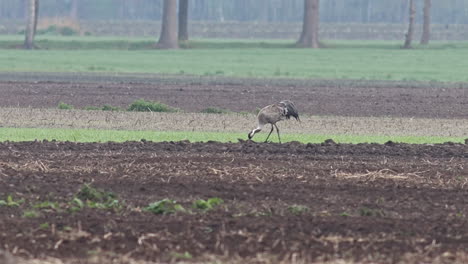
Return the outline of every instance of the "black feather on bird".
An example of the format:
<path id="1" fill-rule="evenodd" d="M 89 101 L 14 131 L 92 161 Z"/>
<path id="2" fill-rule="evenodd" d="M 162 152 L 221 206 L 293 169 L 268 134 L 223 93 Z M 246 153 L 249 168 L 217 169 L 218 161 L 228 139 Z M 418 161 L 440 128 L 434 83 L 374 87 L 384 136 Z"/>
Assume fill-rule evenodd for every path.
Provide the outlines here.
<path id="1" fill-rule="evenodd" d="M 280 104 L 286 109 L 286 118 L 289 119 L 290 119 L 291 116 L 295 118 L 296 120 L 300 121 L 299 115 L 298 111 L 295 106 L 294 103 L 288 100 L 284 100 L 279 103 Z"/>

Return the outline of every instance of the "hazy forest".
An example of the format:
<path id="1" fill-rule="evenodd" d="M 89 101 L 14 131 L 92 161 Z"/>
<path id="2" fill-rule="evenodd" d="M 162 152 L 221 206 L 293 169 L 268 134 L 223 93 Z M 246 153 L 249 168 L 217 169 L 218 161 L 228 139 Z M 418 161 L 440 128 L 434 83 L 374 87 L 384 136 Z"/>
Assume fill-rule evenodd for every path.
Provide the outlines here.
<path id="1" fill-rule="evenodd" d="M 302 20 L 303 11 L 303 0 L 190 0 L 189 15 L 191 20 L 204 21 L 248 21 L 271 22 L 298 22 Z M 75 18 L 88 20 L 110 20 L 119 19 L 142 20 L 161 20 L 163 0 L 41 0 L 40 16 L 71 16 Z M 404 23 L 408 15 L 408 0 L 326 0 L 321 2 L 320 10 L 321 22 L 328 23 L 343 23 L 347 22 L 360 23 Z M 432 2 L 432 19 L 434 24 L 468 24 L 468 0 L 440 0 Z M 28 0 L 0 0 L 0 19 L 24 19 L 26 15 L 25 6 Z M 423 0 L 415 0 L 417 13 L 422 13 Z M 421 22 L 422 16 L 418 14 L 416 20 Z"/>

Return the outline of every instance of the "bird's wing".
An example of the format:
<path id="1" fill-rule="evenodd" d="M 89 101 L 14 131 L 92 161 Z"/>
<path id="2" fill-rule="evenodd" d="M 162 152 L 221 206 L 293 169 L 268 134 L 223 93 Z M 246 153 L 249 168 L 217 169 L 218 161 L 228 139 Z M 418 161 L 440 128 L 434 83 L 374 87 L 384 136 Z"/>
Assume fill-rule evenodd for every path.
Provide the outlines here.
<path id="1" fill-rule="evenodd" d="M 299 113 L 293 102 L 292 102 L 288 100 L 284 100 L 279 103 L 284 106 L 287 110 L 286 116 L 288 119 L 291 115 L 292 116 L 297 120 L 301 120 L 299 118 Z"/>

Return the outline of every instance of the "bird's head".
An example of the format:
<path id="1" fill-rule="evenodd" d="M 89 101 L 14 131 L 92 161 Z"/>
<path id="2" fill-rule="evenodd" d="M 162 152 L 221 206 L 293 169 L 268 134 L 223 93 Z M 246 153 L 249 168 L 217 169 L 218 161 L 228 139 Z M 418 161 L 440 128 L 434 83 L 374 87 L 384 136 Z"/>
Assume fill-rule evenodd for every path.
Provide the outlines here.
<path id="1" fill-rule="evenodd" d="M 252 131 L 248 133 L 248 138 L 249 140 L 252 139 L 253 135 L 253 131 Z"/>

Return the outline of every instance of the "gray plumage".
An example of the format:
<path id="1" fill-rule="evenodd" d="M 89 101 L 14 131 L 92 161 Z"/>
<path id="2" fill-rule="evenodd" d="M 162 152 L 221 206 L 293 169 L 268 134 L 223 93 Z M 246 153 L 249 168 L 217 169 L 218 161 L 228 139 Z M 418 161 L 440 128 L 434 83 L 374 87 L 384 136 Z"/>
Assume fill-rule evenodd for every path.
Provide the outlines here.
<path id="1" fill-rule="evenodd" d="M 292 102 L 288 100 L 283 100 L 281 102 L 266 106 L 260 110 L 257 117 L 258 119 L 258 123 L 257 128 L 253 129 L 248 135 L 248 139 L 252 139 L 255 134 L 261 131 L 266 124 L 271 124 L 271 129 L 265 141 L 266 143 L 268 140 L 275 127 L 277 132 L 279 141 L 281 143 L 280 135 L 279 130 L 276 124 L 279 121 L 286 119 L 290 119 L 291 116 L 295 118 L 298 121 L 300 121 L 298 110 Z"/>

